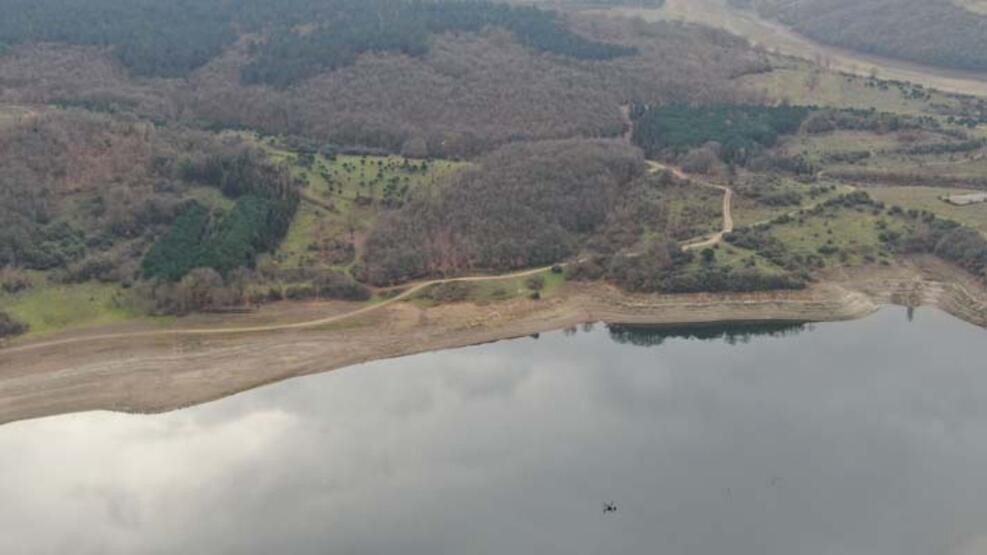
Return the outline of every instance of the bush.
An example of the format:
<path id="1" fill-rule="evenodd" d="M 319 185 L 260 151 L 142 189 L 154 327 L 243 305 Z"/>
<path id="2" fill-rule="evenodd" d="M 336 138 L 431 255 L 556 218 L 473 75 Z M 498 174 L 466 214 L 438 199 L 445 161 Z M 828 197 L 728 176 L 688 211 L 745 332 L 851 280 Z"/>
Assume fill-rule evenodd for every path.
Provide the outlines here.
<path id="1" fill-rule="evenodd" d="M 0 290 L 9 294 L 14 294 L 32 287 L 32 283 L 29 277 L 23 273 L 19 271 L 11 269 L 0 270 Z"/>
<path id="2" fill-rule="evenodd" d="M 462 302 L 468 299 L 476 286 L 467 282 L 447 282 L 434 285 L 424 292 L 420 297 L 439 303 L 447 303 Z"/>
<path id="3" fill-rule="evenodd" d="M 0 339 L 11 337 L 23 334 L 27 332 L 29 328 L 27 325 L 17 321 L 7 314 L 7 313 L 0 311 Z"/>
<path id="4" fill-rule="evenodd" d="M 354 301 L 368 301 L 371 297 L 371 292 L 367 287 L 357 282 L 350 276 L 340 273 L 332 272 L 320 277 L 315 284 L 320 297 L 343 300 Z"/>
<path id="5" fill-rule="evenodd" d="M 533 291 L 541 291 L 545 286 L 545 280 L 543 276 L 537 275 L 528 278 L 525 283 L 527 288 Z"/>

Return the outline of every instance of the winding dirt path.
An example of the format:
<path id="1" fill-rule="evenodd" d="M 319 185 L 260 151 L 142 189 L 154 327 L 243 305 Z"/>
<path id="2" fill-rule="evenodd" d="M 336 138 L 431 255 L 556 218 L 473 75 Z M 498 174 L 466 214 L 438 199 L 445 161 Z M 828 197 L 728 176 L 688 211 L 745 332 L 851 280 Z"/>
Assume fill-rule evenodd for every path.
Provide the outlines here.
<path id="1" fill-rule="evenodd" d="M 405 300 L 431 286 L 447 283 L 496 281 L 536 275 L 550 269 L 551 267 L 539 268 L 504 274 L 487 276 L 474 276 L 423 281 L 411 284 L 401 293 L 387 300 L 346 313 L 318 319 L 290 323 L 256 326 L 204 328 L 126 332 L 75 337 L 27 344 L 5 348 L 0 344 L 0 353 L 18 353 L 76 344 L 127 339 L 231 335 L 272 332 L 305 329 L 334 324 L 368 314 Z M 711 237 L 695 240 L 684 245 L 683 250 L 694 250 L 717 244 L 722 240 L 724 234 L 733 230 L 732 207 L 733 191 L 727 187 L 692 179 L 679 168 L 668 167 L 653 161 L 648 161 L 649 171 L 653 173 L 664 170 L 670 171 L 679 178 L 724 191 L 723 208 L 723 230 Z M 566 263 L 558 264 L 564 267 Z"/>
<path id="2" fill-rule="evenodd" d="M 723 219 L 722 230 L 711 236 L 691 240 L 685 243 L 682 248 L 686 251 L 696 250 L 717 245 L 723 240 L 724 235 L 734 230 L 734 222 L 732 212 L 732 208 L 734 192 L 731 188 L 691 177 L 679 168 L 668 166 L 648 160 L 649 172 L 653 174 L 659 171 L 668 171 L 680 179 L 696 183 L 702 186 L 719 189 L 724 192 L 722 209 Z"/>
<path id="3" fill-rule="evenodd" d="M 125 339 L 229 335 L 285 331 L 312 328 L 337 323 L 378 311 L 392 304 L 403 301 L 431 286 L 445 283 L 493 281 L 531 276 L 549 270 L 551 266 L 506 274 L 486 276 L 475 276 L 430 280 L 411 284 L 405 291 L 387 300 L 346 313 L 324 318 L 291 323 L 256 326 L 162 330 L 138 332 L 125 332 L 110 334 L 84 336 L 27 344 L 20 346 L 5 348 L 0 347 L 0 354 L 16 353 L 75 344 Z"/>
<path id="4" fill-rule="evenodd" d="M 687 251 L 703 249 L 709 247 L 715 246 L 721 242 L 726 234 L 732 232 L 734 228 L 732 213 L 732 201 L 734 193 L 733 190 L 727 187 L 713 184 L 700 182 L 701 185 L 717 188 L 724 192 L 723 201 L 723 227 L 721 231 L 704 240 L 690 241 L 683 245 L 683 250 Z"/>

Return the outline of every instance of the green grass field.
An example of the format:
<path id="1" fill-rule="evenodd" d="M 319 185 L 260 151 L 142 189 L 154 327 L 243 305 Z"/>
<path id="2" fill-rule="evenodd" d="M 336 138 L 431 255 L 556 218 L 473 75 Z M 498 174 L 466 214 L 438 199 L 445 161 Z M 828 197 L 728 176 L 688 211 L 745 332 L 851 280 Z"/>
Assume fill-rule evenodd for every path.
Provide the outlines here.
<path id="1" fill-rule="evenodd" d="M 529 280 L 533 277 L 541 278 L 544 285 L 539 292 L 540 298 L 550 298 L 556 294 L 565 280 L 563 273 L 554 273 L 549 270 L 545 270 L 532 276 L 509 278 L 496 280 L 473 282 L 462 282 L 450 284 L 441 284 L 430 287 L 414 296 L 411 300 L 415 304 L 424 308 L 437 306 L 443 302 L 442 297 L 446 296 L 457 302 L 468 302 L 478 304 L 486 304 L 530 296 L 535 291 L 529 287 Z"/>
<path id="2" fill-rule="evenodd" d="M 144 317 L 131 298 L 129 292 L 116 285 L 93 283 L 72 285 L 43 285 L 18 294 L 0 293 L 0 308 L 16 319 L 30 326 L 29 335 L 35 336 L 99 325 L 105 325 Z"/>
<path id="3" fill-rule="evenodd" d="M 772 274 L 781 275 L 787 273 L 784 269 L 771 262 L 756 252 L 735 246 L 725 242 L 721 242 L 713 248 L 716 265 L 728 267 L 735 269 L 754 268 L 765 274 Z M 684 272 L 701 272 L 705 263 L 700 252 L 696 252 L 696 257 L 684 268 Z"/>
<path id="4" fill-rule="evenodd" d="M 418 160 L 397 156 L 370 156 L 340 155 L 332 159 L 316 154 L 306 165 L 297 154 L 277 146 L 275 141 L 242 134 L 262 147 L 274 161 L 290 164 L 294 175 L 306 183 L 304 195 L 315 202 L 303 202 L 280 248 L 271 258 L 281 269 L 308 268 L 348 271 L 359 257 L 359 247 L 362 237 L 371 229 L 376 218 L 383 212 L 400 206 L 414 192 L 441 186 L 453 174 L 469 165 L 465 163 L 443 160 Z M 340 248 L 346 249 L 349 244 L 355 251 L 355 256 L 340 256 Z"/>
<path id="5" fill-rule="evenodd" d="M 976 204 L 968 206 L 957 206 L 944 202 L 941 197 L 950 195 L 979 192 L 961 189 L 929 187 L 881 187 L 867 190 L 869 194 L 876 199 L 882 201 L 889 206 L 897 205 L 905 209 L 912 209 L 929 211 L 940 217 L 952 220 L 987 234 L 987 204 Z"/>
<path id="6" fill-rule="evenodd" d="M 782 215 L 792 213 L 801 209 L 808 209 L 831 198 L 854 191 L 854 187 L 824 180 L 812 183 L 802 183 L 791 178 L 781 178 L 775 190 L 780 193 L 789 192 L 795 192 L 801 195 L 801 204 L 796 206 L 773 206 L 760 202 L 756 199 L 740 194 L 734 195 L 733 214 L 734 222 L 736 227 L 750 226 L 757 223 L 766 222 Z M 814 196 L 811 192 L 827 188 L 826 192 L 817 192 Z"/>
<path id="7" fill-rule="evenodd" d="M 848 131 L 840 130 L 827 133 L 813 134 L 800 134 L 784 138 L 777 147 L 788 155 L 802 155 L 815 162 L 827 155 L 867 151 L 873 154 L 901 147 L 902 143 L 897 134 L 891 133 L 880 134 L 866 131 Z"/>
<path id="8" fill-rule="evenodd" d="M 661 202 L 667 213 L 667 221 L 665 229 L 648 229 L 642 239 L 646 240 L 669 236 L 677 240 L 686 240 L 718 232 L 722 229 L 723 218 L 722 214 L 723 200 L 723 192 L 714 188 L 695 185 L 665 187 L 661 189 Z"/>
<path id="9" fill-rule="evenodd" d="M 957 100 L 949 95 L 932 91 L 929 99 L 911 98 L 893 85 L 886 88 L 873 84 L 869 78 L 828 71 L 813 67 L 809 62 L 786 60 L 777 60 L 773 71 L 767 73 L 743 76 L 737 80 L 742 87 L 761 92 L 778 101 L 786 101 L 794 105 L 814 105 L 838 108 L 866 109 L 873 108 L 879 111 L 911 115 L 939 115 L 936 105 L 954 107 L 958 105 Z"/>
<path id="10" fill-rule="evenodd" d="M 902 221 L 880 213 L 875 215 L 872 208 L 859 208 L 829 207 L 820 215 L 807 214 L 800 218 L 794 218 L 790 223 L 772 226 L 769 233 L 784 243 L 790 252 L 804 257 L 810 255 L 822 256 L 828 266 L 845 266 L 890 259 L 892 255 L 881 240 L 880 235 L 884 230 L 901 231 L 905 228 Z"/>

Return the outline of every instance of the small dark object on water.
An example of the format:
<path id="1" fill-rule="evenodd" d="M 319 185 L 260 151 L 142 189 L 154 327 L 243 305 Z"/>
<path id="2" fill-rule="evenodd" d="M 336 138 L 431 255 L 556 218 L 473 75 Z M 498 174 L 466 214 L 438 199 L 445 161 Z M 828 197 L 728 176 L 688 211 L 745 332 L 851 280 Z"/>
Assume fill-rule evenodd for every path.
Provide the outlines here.
<path id="1" fill-rule="evenodd" d="M 603 506 L 603 512 L 604 514 L 613 513 L 617 512 L 617 507 L 614 503 L 610 502 L 612 503 L 604 503 Z"/>

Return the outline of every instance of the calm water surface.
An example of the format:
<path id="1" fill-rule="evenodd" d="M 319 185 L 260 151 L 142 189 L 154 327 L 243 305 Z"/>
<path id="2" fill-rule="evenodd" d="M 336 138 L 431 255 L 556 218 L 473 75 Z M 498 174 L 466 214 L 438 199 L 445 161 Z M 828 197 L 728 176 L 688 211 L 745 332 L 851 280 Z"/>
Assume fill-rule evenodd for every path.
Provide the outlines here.
<path id="1" fill-rule="evenodd" d="M 0 553 L 584 554 L 876 555 L 987 554 L 987 333 L 936 311 L 889 308 L 866 320 L 796 328 L 653 330 L 596 328 L 375 363 L 280 384 L 193 409 L 157 416 L 86 413 L 0 426 Z M 602 502 L 615 502 L 618 512 L 603 515 Z"/>

